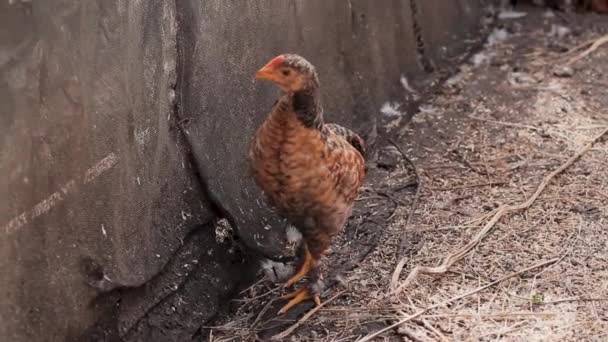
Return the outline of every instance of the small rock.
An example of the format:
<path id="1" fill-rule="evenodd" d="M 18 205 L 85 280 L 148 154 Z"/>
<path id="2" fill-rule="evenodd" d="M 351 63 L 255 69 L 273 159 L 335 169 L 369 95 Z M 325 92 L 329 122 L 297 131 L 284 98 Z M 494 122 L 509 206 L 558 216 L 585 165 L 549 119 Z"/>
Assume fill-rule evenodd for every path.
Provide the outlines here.
<path id="1" fill-rule="evenodd" d="M 534 304 L 540 305 L 541 304 L 544 302 L 544 296 L 541 294 L 534 294 L 531 298 L 531 302 Z"/>
<path id="2" fill-rule="evenodd" d="M 595 211 L 599 210 L 598 209 L 597 207 L 590 204 L 577 204 L 571 209 L 575 212 L 583 214 L 583 213 L 587 213 Z"/>
<path id="3" fill-rule="evenodd" d="M 554 41 L 550 41 L 547 46 L 551 51 L 560 53 L 564 53 L 568 51 L 569 51 L 569 47 L 559 42 Z"/>
<path id="4" fill-rule="evenodd" d="M 342 286 L 346 287 L 348 283 L 348 282 L 344 275 L 342 274 L 338 274 L 335 276 L 335 280 Z"/>
<path id="5" fill-rule="evenodd" d="M 525 72 L 517 71 L 510 73 L 507 77 L 509 83 L 514 86 L 523 85 L 529 85 L 535 83 L 537 83 L 537 80 L 532 77 L 532 76 Z"/>
<path id="6" fill-rule="evenodd" d="M 393 146 L 386 146 L 380 150 L 378 155 L 377 166 L 380 168 L 385 169 L 390 171 L 394 170 L 397 166 L 402 157 L 399 151 Z"/>
<path id="7" fill-rule="evenodd" d="M 543 138 L 551 138 L 551 134 L 545 129 L 541 129 L 536 132 Z"/>
<path id="8" fill-rule="evenodd" d="M 509 19 L 518 19 L 527 16 L 527 13 L 525 12 L 520 12 L 509 10 L 503 10 L 505 11 L 501 11 L 498 16 L 498 19 L 504 20 Z"/>
<path id="9" fill-rule="evenodd" d="M 269 259 L 263 259 L 260 265 L 265 275 L 273 282 L 278 282 L 287 280 L 293 273 L 294 269 L 293 265 L 273 261 Z"/>
<path id="10" fill-rule="evenodd" d="M 501 70 L 507 70 L 503 68 L 505 65 L 505 61 L 503 60 L 497 59 L 493 59 L 490 61 L 490 65 L 494 67 L 498 67 Z"/>
<path id="11" fill-rule="evenodd" d="M 573 76 L 574 75 L 574 71 L 571 67 L 567 66 L 560 66 L 556 68 L 555 68 L 553 72 L 554 75 L 558 77 L 568 78 Z"/>
<path id="12" fill-rule="evenodd" d="M 495 28 L 489 36 L 488 35 L 487 41 L 487 45 L 489 46 L 493 46 L 507 39 L 508 37 L 508 33 L 506 29 L 502 28 Z"/>
<path id="13" fill-rule="evenodd" d="M 554 25 L 556 24 L 552 25 L 549 34 L 550 37 L 555 37 L 562 38 L 570 34 L 571 30 L 567 27 L 560 25 Z"/>
<path id="14" fill-rule="evenodd" d="M 476 66 L 478 66 L 485 62 L 489 59 L 486 53 L 480 52 L 481 53 L 474 54 L 471 58 L 471 63 Z"/>

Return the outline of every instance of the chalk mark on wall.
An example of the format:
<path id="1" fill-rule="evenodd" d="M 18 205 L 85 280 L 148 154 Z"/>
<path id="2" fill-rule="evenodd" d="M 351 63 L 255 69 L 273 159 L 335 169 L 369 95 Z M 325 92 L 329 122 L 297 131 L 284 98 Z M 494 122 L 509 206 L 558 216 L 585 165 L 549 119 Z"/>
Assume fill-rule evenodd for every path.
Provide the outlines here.
<path id="1" fill-rule="evenodd" d="M 112 152 L 100 160 L 91 167 L 85 171 L 81 178 L 73 179 L 67 182 L 58 190 L 53 193 L 45 199 L 35 205 L 30 209 L 25 211 L 17 216 L 11 219 L 8 223 L 4 225 L 0 231 L 8 235 L 18 230 L 38 217 L 48 212 L 54 207 L 64 200 L 67 196 L 76 191 L 79 184 L 87 184 L 89 183 L 114 166 L 118 160 L 118 156 Z"/>

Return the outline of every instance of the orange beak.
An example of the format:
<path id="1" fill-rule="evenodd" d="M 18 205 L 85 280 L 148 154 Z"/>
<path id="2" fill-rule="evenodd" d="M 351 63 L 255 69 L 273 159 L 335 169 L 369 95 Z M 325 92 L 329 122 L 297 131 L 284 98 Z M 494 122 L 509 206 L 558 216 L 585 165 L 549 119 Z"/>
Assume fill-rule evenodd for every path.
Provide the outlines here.
<path id="1" fill-rule="evenodd" d="M 274 81 L 276 77 L 275 78 L 275 74 L 276 66 L 283 62 L 285 59 L 284 55 L 279 55 L 273 59 L 256 72 L 255 77 L 258 79 Z"/>
<path id="2" fill-rule="evenodd" d="M 274 72 L 271 67 L 265 66 L 257 71 L 256 70 L 255 76 L 257 79 L 268 80 L 272 81 L 274 78 Z"/>

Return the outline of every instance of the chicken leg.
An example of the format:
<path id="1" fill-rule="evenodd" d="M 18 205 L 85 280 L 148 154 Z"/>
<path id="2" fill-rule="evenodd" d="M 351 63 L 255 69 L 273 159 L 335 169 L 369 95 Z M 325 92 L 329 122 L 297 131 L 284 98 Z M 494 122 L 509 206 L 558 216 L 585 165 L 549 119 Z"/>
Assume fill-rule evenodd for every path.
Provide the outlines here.
<path id="1" fill-rule="evenodd" d="M 324 253 L 327 249 L 329 239 L 323 234 L 310 235 L 304 245 L 304 254 L 298 271 L 286 282 L 285 286 L 288 287 L 308 275 L 308 283 L 300 288 L 281 297 L 283 299 L 290 299 L 288 303 L 283 306 L 279 312 L 279 314 L 285 313 L 292 307 L 310 298 L 314 300 L 317 305 L 322 304 L 318 293 L 320 292 L 316 289 L 320 276 L 318 263 Z"/>
<path id="2" fill-rule="evenodd" d="M 285 287 L 289 287 L 301 279 L 304 278 L 313 267 L 316 261 L 310 252 L 307 246 L 305 246 L 304 256 L 300 264 L 299 270 L 286 282 Z"/>
<path id="3" fill-rule="evenodd" d="M 292 307 L 310 298 L 314 300 L 317 305 L 320 305 L 320 297 L 316 294 L 312 294 L 305 284 L 304 286 L 296 290 L 281 297 L 281 299 L 289 299 L 288 303 L 281 308 L 278 314 L 282 314 L 288 311 Z M 317 261 L 317 259 L 311 254 L 307 245 L 304 246 L 304 254 L 298 270 L 286 283 L 284 287 L 289 287 L 306 276 L 314 267 Z"/>

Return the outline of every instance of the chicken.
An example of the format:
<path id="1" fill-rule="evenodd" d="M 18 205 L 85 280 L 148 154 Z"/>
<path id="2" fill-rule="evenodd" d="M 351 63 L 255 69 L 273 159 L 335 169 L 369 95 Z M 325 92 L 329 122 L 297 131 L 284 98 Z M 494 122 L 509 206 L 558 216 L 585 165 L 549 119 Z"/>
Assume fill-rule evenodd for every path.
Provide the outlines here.
<path id="1" fill-rule="evenodd" d="M 532 0 L 531 2 L 536 5 L 541 6 L 545 6 L 555 10 L 570 10 L 591 11 L 589 10 L 595 11 L 599 13 L 608 13 L 608 0 L 577 0 L 573 1 L 557 0 Z M 515 0 L 508 0 L 511 6 L 514 7 L 523 1 Z M 502 3 L 502 8 L 506 7 L 504 0 Z"/>
<path id="2" fill-rule="evenodd" d="M 249 157 L 255 182 L 265 194 L 268 201 L 284 217 L 302 233 L 303 240 L 299 250 L 299 265 L 296 273 L 285 283 L 287 288 L 308 275 L 308 284 L 282 298 L 291 299 L 278 313 L 284 313 L 297 304 L 310 298 L 320 305 L 318 282 L 322 279 L 319 268 L 319 260 L 329 247 L 332 238 L 341 231 L 350 215 L 353 204 L 365 176 L 364 154 L 365 146 L 362 138 L 350 130 L 335 124 L 328 124 L 324 122 L 317 74 L 312 64 L 299 55 L 284 54 L 276 57 L 256 72 L 256 78 L 273 82 L 280 90 L 280 95 L 266 119 L 257 131 L 250 148 Z"/>
<path id="3" fill-rule="evenodd" d="M 593 11 L 606 14 L 608 13 L 608 0 L 591 0 L 591 4 L 590 5 Z M 585 1 L 583 2 L 587 2 L 589 1 Z"/>

